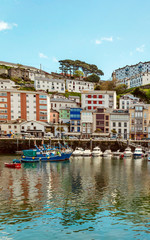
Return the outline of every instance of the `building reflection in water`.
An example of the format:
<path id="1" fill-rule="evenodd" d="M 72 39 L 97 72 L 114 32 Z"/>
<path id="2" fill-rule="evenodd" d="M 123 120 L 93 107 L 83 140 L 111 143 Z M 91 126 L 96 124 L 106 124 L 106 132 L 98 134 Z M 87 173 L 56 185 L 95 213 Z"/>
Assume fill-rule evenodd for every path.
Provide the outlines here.
<path id="1" fill-rule="evenodd" d="M 12 169 L 4 168 L 4 164 L 5 159 L 1 157 L 0 162 L 0 180 L 1 184 L 0 189 L 0 207 L 1 211 L 0 215 L 1 223 L 13 223 L 25 221 L 29 221 L 45 214 L 50 214 L 50 210 L 52 210 L 53 214 L 60 213 L 59 219 L 62 225 L 67 225 L 81 221 L 81 223 L 93 219 L 105 210 L 109 211 L 111 216 L 120 217 L 124 220 L 126 217 L 126 213 L 129 212 L 135 213 L 130 215 L 130 221 L 140 221 L 140 212 L 143 211 L 147 216 L 146 209 L 148 205 L 150 197 L 150 191 L 149 187 L 150 179 L 150 165 L 146 160 L 118 159 L 86 158 L 72 158 L 69 162 L 50 163 L 24 164 L 21 169 Z"/>

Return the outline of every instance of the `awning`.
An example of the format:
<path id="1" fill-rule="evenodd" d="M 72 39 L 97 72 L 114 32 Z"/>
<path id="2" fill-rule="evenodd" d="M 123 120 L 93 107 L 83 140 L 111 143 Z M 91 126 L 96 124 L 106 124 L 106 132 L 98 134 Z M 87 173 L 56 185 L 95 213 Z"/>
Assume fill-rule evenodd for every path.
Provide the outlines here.
<path id="1" fill-rule="evenodd" d="M 69 135 L 74 136 L 80 136 L 82 134 L 78 132 L 69 132 L 67 133 L 62 134 L 67 136 Z"/>
<path id="2" fill-rule="evenodd" d="M 109 133 L 92 133 L 92 136 L 109 136 L 111 134 Z"/>

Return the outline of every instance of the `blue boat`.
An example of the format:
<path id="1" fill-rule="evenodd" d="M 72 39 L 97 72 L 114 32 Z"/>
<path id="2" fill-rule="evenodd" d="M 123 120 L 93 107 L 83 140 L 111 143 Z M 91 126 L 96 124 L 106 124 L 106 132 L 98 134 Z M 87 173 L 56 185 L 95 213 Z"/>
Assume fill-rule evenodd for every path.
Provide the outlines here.
<path id="1" fill-rule="evenodd" d="M 38 161 L 45 162 L 62 161 L 69 160 L 69 159 L 72 154 L 72 152 L 67 152 L 65 151 L 63 152 L 59 150 L 53 149 L 46 149 L 45 145 L 44 148 L 45 149 L 39 149 L 36 145 L 36 149 L 24 150 L 23 151 L 23 155 L 21 157 L 21 162 L 26 162 L 24 163 L 31 162 L 40 162 Z"/>

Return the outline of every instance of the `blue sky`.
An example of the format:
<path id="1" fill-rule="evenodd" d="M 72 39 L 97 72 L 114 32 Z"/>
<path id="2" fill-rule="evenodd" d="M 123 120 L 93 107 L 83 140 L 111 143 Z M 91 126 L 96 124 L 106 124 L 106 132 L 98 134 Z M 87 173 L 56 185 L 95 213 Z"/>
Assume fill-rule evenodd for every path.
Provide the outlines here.
<path id="1" fill-rule="evenodd" d="M 113 70 L 126 65 L 135 64 L 141 61 L 150 61 L 150 15 L 149 11 L 150 7 L 150 0 L 128 0 L 124 1 L 118 0 L 69 0 L 0 0 L 0 60 L 39 67 L 41 63 L 43 69 L 49 72 L 59 70 L 58 60 L 65 59 L 78 59 L 92 64 L 96 64 L 105 74 L 102 79 L 109 79 Z"/>

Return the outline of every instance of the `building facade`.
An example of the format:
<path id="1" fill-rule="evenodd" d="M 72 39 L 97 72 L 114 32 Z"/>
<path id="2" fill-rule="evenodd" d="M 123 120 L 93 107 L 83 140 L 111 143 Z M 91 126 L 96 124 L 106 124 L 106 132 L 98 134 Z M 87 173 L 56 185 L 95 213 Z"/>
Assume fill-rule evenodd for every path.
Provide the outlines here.
<path id="1" fill-rule="evenodd" d="M 70 92 L 77 92 L 79 93 L 84 90 L 89 90 L 93 91 L 94 89 L 94 83 L 81 80 L 66 80 L 66 90 L 68 90 Z"/>
<path id="2" fill-rule="evenodd" d="M 80 108 L 70 108 L 70 132 L 77 132 L 79 133 L 81 129 L 81 125 L 80 127 L 81 121 L 81 113 L 82 109 Z"/>
<path id="3" fill-rule="evenodd" d="M 59 112 L 58 112 L 55 110 L 51 109 L 50 114 L 50 123 L 58 123 L 59 121 Z"/>
<path id="4" fill-rule="evenodd" d="M 93 132 L 93 111 L 87 110 L 82 110 L 81 113 L 81 130 L 80 130 L 82 134 L 82 138 L 90 138 Z"/>
<path id="5" fill-rule="evenodd" d="M 36 90 L 42 90 L 46 91 L 53 92 L 65 93 L 65 81 L 61 79 L 57 79 L 43 78 L 36 78 L 34 81 L 34 86 Z"/>
<path id="6" fill-rule="evenodd" d="M 131 105 L 138 103 L 139 103 L 140 99 L 136 97 L 134 97 L 134 96 L 130 94 L 126 94 L 126 95 L 121 96 L 119 100 L 119 109 L 128 109 L 132 106 Z"/>
<path id="7" fill-rule="evenodd" d="M 116 69 L 112 74 L 113 79 L 116 79 L 119 85 L 120 84 L 126 84 L 128 88 L 136 87 L 141 86 L 148 84 L 150 84 L 150 62 L 140 62 L 137 64 L 128 66 L 128 65 L 122 68 Z"/>
<path id="8" fill-rule="evenodd" d="M 78 104 L 75 102 L 68 99 L 62 98 L 51 98 L 51 109 L 55 110 L 59 112 L 59 111 L 63 106 L 63 108 L 78 107 Z"/>
<path id="9" fill-rule="evenodd" d="M 59 113 L 59 122 L 62 123 L 69 123 L 70 121 L 70 108 L 65 107 L 67 108 L 60 108 Z"/>
<path id="10" fill-rule="evenodd" d="M 8 90 L 0 90 L 0 121 L 9 120 L 13 120 L 20 119 L 29 121 L 30 120 L 34 120 L 38 121 L 49 122 L 50 120 L 50 99 L 49 95 L 45 93 L 28 91 Z"/>
<path id="11" fill-rule="evenodd" d="M 98 108 L 110 108 L 115 109 L 116 107 L 116 92 L 114 91 L 83 91 L 81 95 L 81 106 L 83 109 L 85 108 L 89 110 L 96 110 Z"/>
<path id="12" fill-rule="evenodd" d="M 130 115 L 129 110 L 121 110 L 115 109 L 117 110 L 112 110 L 112 112 L 110 114 L 110 124 L 111 136 L 114 136 L 125 139 L 128 139 L 130 135 Z"/>
<path id="13" fill-rule="evenodd" d="M 100 133 L 104 134 L 109 135 L 110 131 L 110 125 L 109 127 L 110 117 L 110 111 L 112 110 L 103 108 L 98 108 L 93 114 L 93 132 L 96 132 L 102 134 Z"/>
<path id="14" fill-rule="evenodd" d="M 0 78 L 0 89 L 12 89 L 17 87 L 17 86 L 14 81 L 10 80 L 11 79 L 6 79 Z"/>
<path id="15" fill-rule="evenodd" d="M 141 103 L 131 106 L 130 110 L 129 108 L 130 116 L 130 138 L 133 139 L 139 140 L 143 138 L 147 138 L 148 136 L 148 129 L 150 118 L 150 104 L 139 104 Z"/>

